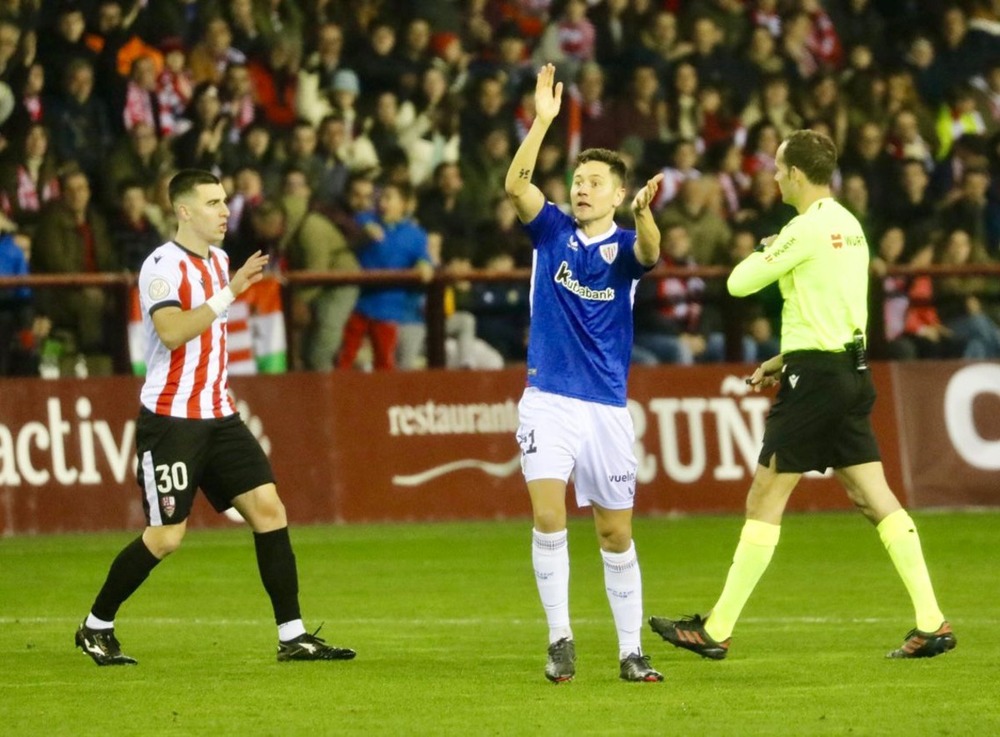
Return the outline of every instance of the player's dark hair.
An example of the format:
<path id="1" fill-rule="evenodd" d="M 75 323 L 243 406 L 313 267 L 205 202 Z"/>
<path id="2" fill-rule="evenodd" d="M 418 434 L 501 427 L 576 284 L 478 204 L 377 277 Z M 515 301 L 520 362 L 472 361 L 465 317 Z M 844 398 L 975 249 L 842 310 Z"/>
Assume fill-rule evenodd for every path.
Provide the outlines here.
<path id="1" fill-rule="evenodd" d="M 613 176 L 617 178 L 622 185 L 625 185 L 628 179 L 628 168 L 624 159 L 615 151 L 603 148 L 590 148 L 581 152 L 578 156 L 576 162 L 576 167 L 591 161 L 596 161 L 604 163 L 608 165 Z"/>
<path id="2" fill-rule="evenodd" d="M 789 135 L 784 142 L 784 163 L 789 169 L 793 166 L 799 169 L 813 185 L 829 185 L 836 167 L 838 152 L 835 144 L 829 136 L 813 130 L 798 130 Z"/>
<path id="3" fill-rule="evenodd" d="M 197 186 L 208 184 L 221 184 L 220 179 L 208 171 L 197 169 L 183 169 L 173 176 L 169 183 L 168 193 L 170 204 L 175 204 L 177 199 L 194 191 Z"/>

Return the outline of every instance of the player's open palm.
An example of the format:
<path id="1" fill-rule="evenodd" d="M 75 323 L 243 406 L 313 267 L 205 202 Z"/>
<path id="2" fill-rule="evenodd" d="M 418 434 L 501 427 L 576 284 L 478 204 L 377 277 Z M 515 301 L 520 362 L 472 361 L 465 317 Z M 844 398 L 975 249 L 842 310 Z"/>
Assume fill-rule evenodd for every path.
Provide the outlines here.
<path id="1" fill-rule="evenodd" d="M 657 173 L 654 177 L 650 178 L 647 182 L 636 194 L 631 205 L 633 212 L 638 212 L 647 208 L 656 196 L 660 183 L 665 176 L 661 173 Z"/>
<path id="2" fill-rule="evenodd" d="M 551 123 L 559 113 L 563 88 L 563 82 L 555 83 L 555 66 L 550 63 L 544 65 L 539 71 L 536 79 L 535 100 L 536 116 L 545 123 Z"/>
<path id="3" fill-rule="evenodd" d="M 232 277 L 229 285 L 235 296 L 240 296 L 248 287 L 260 281 L 263 277 L 263 270 L 268 261 L 269 257 L 258 250 L 248 258 L 246 262 L 238 269 Z"/>

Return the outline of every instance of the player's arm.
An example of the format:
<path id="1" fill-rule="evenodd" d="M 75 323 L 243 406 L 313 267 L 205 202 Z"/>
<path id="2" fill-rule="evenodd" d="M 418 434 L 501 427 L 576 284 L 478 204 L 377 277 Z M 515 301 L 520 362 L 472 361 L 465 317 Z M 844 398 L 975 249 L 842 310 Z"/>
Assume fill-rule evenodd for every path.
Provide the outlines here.
<path id="1" fill-rule="evenodd" d="M 730 274 L 727 281 L 727 288 L 730 294 L 736 297 L 743 297 L 754 293 L 774 282 L 808 257 L 807 234 L 793 220 L 776 236 L 762 242 L 763 248 L 757 249 L 737 265 Z"/>
<path id="2" fill-rule="evenodd" d="M 634 217 L 637 236 L 635 251 L 637 260 L 645 266 L 649 267 L 656 264 L 660 256 L 660 250 L 661 234 L 651 210 L 650 205 L 657 192 L 659 184 L 663 179 L 663 173 L 658 173 L 652 178 L 638 191 L 633 200 L 631 206 Z"/>
<path id="3" fill-rule="evenodd" d="M 199 306 L 189 310 L 183 310 L 175 305 L 163 307 L 152 312 L 151 316 L 154 327 L 161 342 L 171 351 L 203 333 L 232 303 L 235 299 L 253 284 L 259 282 L 263 277 L 262 271 L 268 260 L 268 256 L 257 251 L 247 259 L 246 263 L 233 275 L 228 286 Z"/>
<path id="4" fill-rule="evenodd" d="M 548 129 L 560 110 L 563 85 L 561 81 L 553 86 L 556 68 L 551 64 L 546 64 L 539 70 L 536 81 L 535 98 L 536 116 L 527 134 L 514 155 L 505 180 L 505 189 L 522 223 L 528 223 L 535 219 L 545 204 L 545 199 L 540 189 L 532 183 L 531 179 L 543 139 Z"/>

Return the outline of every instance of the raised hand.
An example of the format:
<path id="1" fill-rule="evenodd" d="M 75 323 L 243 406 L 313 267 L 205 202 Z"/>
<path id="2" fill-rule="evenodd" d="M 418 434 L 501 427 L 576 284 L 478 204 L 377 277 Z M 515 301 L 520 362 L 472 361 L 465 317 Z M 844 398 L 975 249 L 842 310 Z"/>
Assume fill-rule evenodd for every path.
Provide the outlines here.
<path id="1" fill-rule="evenodd" d="M 229 286 L 234 295 L 238 296 L 244 292 L 248 287 L 260 281 L 263 277 L 263 269 L 266 265 L 269 259 L 267 255 L 258 250 L 248 258 L 246 262 L 235 272 L 230 281 Z"/>
<path id="2" fill-rule="evenodd" d="M 561 97 L 563 89 L 563 82 L 554 83 L 555 75 L 555 66 L 550 63 L 545 65 L 538 71 L 534 99 L 537 118 L 546 124 L 551 123 L 558 114 L 561 106 Z"/>
<path id="3" fill-rule="evenodd" d="M 661 173 L 657 173 L 654 177 L 650 178 L 647 182 L 636 194 L 632 202 L 631 207 L 634 214 L 648 207 L 656 195 L 660 183 L 665 176 Z"/>

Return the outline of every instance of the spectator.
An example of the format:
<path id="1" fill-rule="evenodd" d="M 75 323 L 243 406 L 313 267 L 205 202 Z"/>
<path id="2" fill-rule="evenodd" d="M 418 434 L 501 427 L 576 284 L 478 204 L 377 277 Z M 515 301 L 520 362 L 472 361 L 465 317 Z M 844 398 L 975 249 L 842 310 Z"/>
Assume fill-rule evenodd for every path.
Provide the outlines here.
<path id="1" fill-rule="evenodd" d="M 433 278 L 433 266 L 427 248 L 426 233 L 408 217 L 414 205 L 411 189 L 405 185 L 391 184 L 383 187 L 378 203 L 377 216 L 360 215 L 359 219 L 373 239 L 359 251 L 358 258 L 363 269 L 388 269 L 409 270 L 420 275 L 425 282 Z M 408 319 L 413 310 L 411 290 L 399 287 L 367 287 L 362 289 L 358 302 L 345 327 L 343 342 L 337 364 L 339 369 L 347 369 L 353 366 L 362 342 L 366 336 L 371 340 L 376 370 L 395 369 L 399 322 Z"/>
<path id="2" fill-rule="evenodd" d="M 405 151 L 410 162 L 411 180 L 418 187 L 427 182 L 440 164 L 458 162 L 460 145 L 459 126 L 459 114 L 456 101 L 447 91 L 447 82 L 442 71 L 438 67 L 432 66 L 425 71 L 413 121 L 402 130 L 398 141 Z"/>
<path id="3" fill-rule="evenodd" d="M 96 53 L 87 46 L 84 37 L 86 25 L 82 7 L 72 3 L 60 3 L 57 8 L 54 22 L 50 29 L 41 33 L 37 47 L 37 56 L 45 71 L 45 78 L 53 89 L 65 89 L 69 71 L 80 66 L 80 62 L 85 62 L 93 74 L 93 66 L 96 61 Z"/>
<path id="4" fill-rule="evenodd" d="M 962 172 L 960 189 L 955 198 L 941 209 L 939 217 L 942 227 L 947 231 L 964 231 L 973 242 L 981 245 L 986 250 L 984 255 L 1000 260 L 1000 204 L 992 197 L 990 172 L 986 166 L 968 166 Z"/>
<path id="5" fill-rule="evenodd" d="M 21 69 L 18 74 L 12 75 L 11 88 L 14 99 L 14 105 L 9 118 L 0 125 L 0 134 L 9 140 L 24 135 L 30 125 L 34 123 L 49 123 L 51 118 L 50 109 L 51 97 L 44 93 L 46 86 L 44 67 L 36 61 Z"/>
<path id="6" fill-rule="evenodd" d="M 271 130 L 264 122 L 257 122 L 250 125 L 244 132 L 237 144 L 223 146 L 222 167 L 225 171 L 235 173 L 244 168 L 251 168 L 257 171 L 261 179 L 263 192 L 270 196 L 277 196 L 280 189 L 281 170 L 283 162 Z"/>
<path id="7" fill-rule="evenodd" d="M 120 265 L 111 240 L 105 218 L 91 202 L 91 188 L 86 174 L 81 171 L 73 171 L 61 177 L 61 197 L 44 206 L 34 242 L 32 269 L 38 273 L 94 273 L 115 271 Z M 37 305 L 41 314 L 51 319 L 54 331 L 60 331 L 64 338 L 64 356 L 85 355 L 89 374 L 110 374 L 112 345 L 115 335 L 112 327 L 123 321 L 113 317 L 119 307 L 108 290 L 93 286 L 70 291 L 39 292 Z"/>
<path id="8" fill-rule="evenodd" d="M 705 283 L 700 277 L 661 277 L 649 276 L 639 282 L 635 300 L 634 319 L 635 326 L 634 343 L 643 352 L 639 362 L 651 354 L 656 363 L 691 365 L 696 362 L 721 361 L 724 357 L 725 338 L 714 312 L 710 312 L 706 320 L 706 306 L 703 302 Z M 692 254 L 692 239 L 684 226 L 677 224 L 663 227 L 662 263 L 669 268 L 678 269 L 692 268 L 698 265 Z"/>
<path id="9" fill-rule="evenodd" d="M 321 93 L 331 88 L 336 72 L 343 68 L 344 56 L 344 38 L 343 31 L 340 25 L 330 20 L 319 24 L 316 30 L 315 50 L 307 56 L 300 72 L 300 91 L 304 91 L 307 86 L 304 82 L 304 76 L 309 75 L 313 77 L 316 91 Z"/>
<path id="10" fill-rule="evenodd" d="M 210 83 L 214 85 L 221 85 L 226 67 L 232 63 L 242 64 L 247 62 L 246 55 L 232 45 L 233 38 L 229 23 L 220 15 L 208 21 L 200 41 L 195 44 L 188 55 L 188 65 L 191 71 L 193 81 L 197 84 Z"/>
<path id="11" fill-rule="evenodd" d="M 228 0 L 224 10 L 224 17 L 227 21 L 232 35 L 231 44 L 248 58 L 255 56 L 264 51 L 265 41 L 265 36 L 259 24 L 254 8 L 253 0 Z"/>
<path id="12" fill-rule="evenodd" d="M 891 156 L 897 160 L 908 159 L 916 159 L 922 161 L 928 170 L 932 169 L 934 164 L 933 147 L 921 134 L 916 114 L 909 110 L 898 111 L 893 120 L 888 139 L 888 150 Z"/>
<path id="13" fill-rule="evenodd" d="M 597 63 L 617 77 L 626 73 L 629 66 L 629 58 L 633 50 L 639 43 L 639 28 L 635 16 L 631 11 L 629 0 L 607 0 L 593 6 L 590 11 L 590 17 L 596 33 L 594 40 L 594 56 Z"/>
<path id="14" fill-rule="evenodd" d="M 793 131 L 803 127 L 804 120 L 791 101 L 789 82 L 786 77 L 775 75 L 767 78 L 763 81 L 761 94 L 753 98 L 741 114 L 742 125 L 748 129 L 765 120 L 775 127 L 779 139 L 784 139 Z"/>
<path id="15" fill-rule="evenodd" d="M 575 85 L 571 86 L 564 102 L 568 108 L 568 158 L 573 159 L 579 151 L 589 148 L 605 148 L 613 150 L 619 147 L 620 140 L 612 108 L 605 99 L 605 72 L 598 63 L 585 63 L 580 67 Z"/>
<path id="16" fill-rule="evenodd" d="M 131 131 L 138 123 L 146 124 L 158 133 L 162 131 L 160 102 L 157 93 L 157 66 L 152 56 L 144 55 L 136 58 L 132 63 L 128 79 L 116 85 L 119 89 L 116 99 L 115 107 L 121 110 L 121 115 L 114 122 L 115 129 L 118 133 Z"/>
<path id="17" fill-rule="evenodd" d="M 864 178 L 858 174 L 851 173 L 844 177 L 840 194 L 838 200 L 858 221 L 871 247 L 876 244 L 881 233 L 881 223 L 880 216 L 870 205 L 870 198 Z"/>
<path id="18" fill-rule="evenodd" d="M 228 141 L 232 143 L 238 142 L 243 134 L 252 124 L 263 120 L 263 112 L 258 104 L 249 68 L 244 64 L 231 62 L 224 72 L 220 95 L 222 103 L 221 112 L 232 122 L 229 128 Z"/>
<path id="19" fill-rule="evenodd" d="M 326 215 L 309 207 L 310 191 L 305 182 L 305 177 L 298 173 L 302 181 L 297 192 L 285 194 L 281 199 L 286 218 L 283 251 L 287 254 L 289 270 L 330 271 L 359 271 L 359 264 L 344 235 Z M 331 371 L 341 346 L 345 325 L 356 304 L 360 289 L 354 285 L 318 285 L 294 290 L 292 307 L 293 321 L 298 329 L 303 330 L 300 353 L 304 367 L 314 371 Z"/>
<path id="20" fill-rule="evenodd" d="M 550 62 L 558 66 L 569 79 L 575 78 L 580 65 L 595 58 L 596 31 L 594 25 L 587 16 L 587 0 L 567 0 L 558 19 L 548 24 L 543 32 L 535 49 L 534 58 L 535 67 Z"/>
<path id="21" fill-rule="evenodd" d="M 416 219 L 428 234 L 428 249 L 434 262 L 446 264 L 456 260 L 472 261 L 475 257 L 473 231 L 475 223 L 469 216 L 463 193 L 465 187 L 460 166 L 455 163 L 442 163 L 435 169 L 432 187 L 423 192 L 418 199 Z"/>
<path id="22" fill-rule="evenodd" d="M 828 73 L 824 73 L 817 76 L 810 82 L 807 95 L 801 106 L 802 113 L 805 119 L 814 122 L 821 121 L 827 126 L 831 138 L 840 150 L 844 149 L 846 143 L 848 130 L 848 110 L 846 102 L 842 99 L 836 77 Z"/>
<path id="23" fill-rule="evenodd" d="M 841 165 L 844 173 L 857 173 L 864 179 L 873 208 L 883 212 L 888 206 L 888 201 L 893 189 L 893 183 L 897 176 L 899 164 L 888 151 L 885 136 L 880 126 L 872 120 L 861 124 L 857 127 L 855 135 L 851 137 L 843 156 Z M 922 167 L 927 167 L 927 160 L 917 160 Z"/>
<path id="24" fill-rule="evenodd" d="M 794 210 L 781 200 L 780 192 L 771 172 L 759 171 L 751 178 L 750 191 L 743 204 L 748 215 L 741 221 L 742 226 L 750 230 L 758 240 L 775 234 L 795 215 Z"/>
<path id="25" fill-rule="evenodd" d="M 112 144 L 112 129 L 104 102 L 94 94 L 94 72 L 92 63 L 82 58 L 75 58 L 67 64 L 63 91 L 53 102 L 51 127 L 55 151 L 62 161 L 75 161 L 88 177 L 97 181 Z"/>
<path id="26" fill-rule="evenodd" d="M 116 145 L 107 161 L 101 197 L 101 204 L 106 205 L 119 202 L 120 188 L 121 183 L 127 181 L 136 181 L 147 191 L 151 191 L 158 177 L 165 171 L 172 170 L 173 164 L 171 153 L 166 146 L 161 146 L 154 128 L 145 122 L 134 126 Z"/>
<path id="27" fill-rule="evenodd" d="M 248 63 L 248 71 L 256 97 L 256 102 L 260 107 L 265 121 L 276 130 L 288 130 L 296 119 L 295 99 L 299 68 L 301 61 L 301 40 L 288 32 L 282 32 L 270 40 L 267 54 L 263 58 L 252 60 Z"/>
<path id="28" fill-rule="evenodd" d="M 627 139 L 633 139 L 641 143 L 644 149 L 652 147 L 667 138 L 668 124 L 668 112 L 666 104 L 661 95 L 660 84 L 656 69 L 652 65 L 642 64 L 634 67 L 626 92 L 615 100 L 610 114 L 617 127 L 615 138 L 619 143 L 619 147 L 624 146 Z"/>
<path id="29" fill-rule="evenodd" d="M 49 132 L 45 125 L 34 122 L 28 126 L 21 143 L 19 154 L 9 155 L 0 167 L 0 207 L 5 217 L 13 221 L 14 229 L 31 238 L 38 224 L 42 207 L 60 195 L 56 158 L 49 145 Z"/>
<path id="30" fill-rule="evenodd" d="M 197 0 L 160 0 L 162 1 L 149 3 L 140 20 L 142 32 L 152 43 L 160 43 L 167 39 L 179 39 L 185 48 L 190 48 L 198 42 L 201 31 L 205 26 L 205 10 L 210 7 L 210 3 L 201 3 Z"/>
<path id="31" fill-rule="evenodd" d="M 467 215 L 473 222 L 486 218 L 492 211 L 492 204 L 503 191 L 505 176 L 511 160 L 510 138 L 507 131 L 504 127 L 482 130 L 479 135 L 481 143 L 471 155 L 463 157 L 460 164 L 461 175 L 466 183 L 465 197 L 468 208 Z"/>
<path id="32" fill-rule="evenodd" d="M 701 265 L 716 265 L 729 262 L 727 253 L 731 234 L 730 228 L 722 218 L 708 207 L 709 183 L 700 178 L 695 178 L 684 181 L 680 186 L 678 197 L 663 209 L 657 217 L 657 223 L 663 233 L 675 226 L 682 226 L 691 246 L 690 256 L 694 263 Z M 666 249 L 668 244 L 664 242 L 662 247 Z"/>
<path id="33" fill-rule="evenodd" d="M 431 27 L 427 19 L 420 17 L 414 17 L 406 24 L 402 43 L 399 47 L 396 54 L 400 61 L 403 69 L 399 82 L 398 94 L 403 101 L 412 101 L 419 90 L 424 73 L 431 66 L 432 56 L 430 49 Z"/>
<path id="34" fill-rule="evenodd" d="M 481 78 L 474 90 L 474 95 L 470 105 L 461 113 L 459 133 L 460 141 L 460 151 L 463 156 L 473 154 L 480 145 L 486 132 L 492 130 L 502 130 L 509 137 L 508 146 L 514 139 L 513 119 L 507 100 L 504 95 L 504 86 L 499 78 L 493 77 Z"/>
<path id="35" fill-rule="evenodd" d="M 980 360 L 1000 358 L 1000 327 L 989 313 L 989 300 L 997 298 L 997 284 L 995 280 L 988 281 L 985 277 L 969 276 L 950 276 L 942 279 L 935 289 L 934 299 L 943 324 L 956 336 L 965 341 L 966 347 L 963 356 L 968 359 Z M 974 243 L 967 232 L 953 229 L 946 237 L 937 257 L 937 263 L 957 266 L 984 262 L 986 258 L 981 245 Z"/>
<path id="36" fill-rule="evenodd" d="M 839 0 L 827 4 L 832 22 L 843 48 L 849 50 L 862 45 L 877 51 L 878 55 L 883 58 L 889 55 L 889 49 L 884 48 L 885 20 L 875 3 L 870 0 Z"/>
<path id="37" fill-rule="evenodd" d="M 223 160 L 224 144 L 227 138 L 231 119 L 221 114 L 221 103 L 218 87 L 210 83 L 201 83 L 195 89 L 186 116 L 192 124 L 188 130 L 171 141 L 172 150 L 177 166 L 181 168 L 198 168 L 210 171 L 219 171 Z"/>
<path id="38" fill-rule="evenodd" d="M 301 39 L 305 25 L 305 17 L 296 0 L 263 0 L 254 4 L 253 10 L 256 25 L 263 37 L 263 47 L 272 46 L 280 35 L 285 35 Z"/>
<path id="39" fill-rule="evenodd" d="M 632 47 L 627 63 L 621 71 L 622 78 L 627 77 L 629 69 L 635 66 L 652 66 L 660 76 L 665 76 L 670 67 L 679 59 L 690 55 L 695 47 L 679 34 L 676 15 L 665 9 L 657 10 L 647 24 L 643 22 L 634 9 L 631 15 L 638 29 L 638 43 Z"/>
<path id="40" fill-rule="evenodd" d="M 745 65 L 739 62 L 725 46 L 723 33 L 712 17 L 700 16 L 694 20 L 692 28 L 693 52 L 683 59 L 692 63 L 697 70 L 699 79 L 703 85 L 726 86 L 733 92 L 736 105 L 740 107 L 746 104 L 746 95 L 753 80 Z"/>
<path id="41" fill-rule="evenodd" d="M 671 87 L 669 91 L 668 108 L 670 122 L 669 127 L 671 135 L 688 140 L 696 140 L 700 127 L 698 103 L 699 82 L 695 66 L 688 62 L 680 62 L 674 67 Z"/>
<path id="42" fill-rule="evenodd" d="M 149 205 L 146 194 L 146 188 L 139 180 L 124 180 L 118 184 L 117 208 L 111 220 L 109 230 L 115 253 L 120 264 L 131 273 L 138 274 L 143 262 L 149 254 L 163 243 L 165 236 L 155 226 L 148 214 Z"/>
<path id="43" fill-rule="evenodd" d="M 38 348 L 47 337 L 51 328 L 51 323 L 47 318 L 35 316 L 32 300 L 32 291 L 26 287 L 0 289 L 0 376 L 23 375 L 37 375 L 39 371 L 38 358 Z M 28 275 L 31 249 L 31 238 L 12 231 L 13 223 L 0 217 L 0 224 L 4 229 L 0 234 L 0 276 Z"/>
<path id="44" fill-rule="evenodd" d="M 938 146 L 936 159 L 940 160 L 947 157 L 954 141 L 965 135 L 980 135 L 985 133 L 987 129 L 983 116 L 976 108 L 976 100 L 971 84 L 956 84 L 949 91 L 946 102 L 939 109 L 936 126 Z"/>
<path id="45" fill-rule="evenodd" d="M 294 124 L 289 133 L 286 146 L 286 155 L 284 165 L 285 170 L 295 169 L 300 171 L 304 174 L 311 194 L 318 187 L 325 172 L 325 166 L 321 158 L 317 155 L 318 135 L 316 130 L 309 121 L 299 119 Z"/>
<path id="46" fill-rule="evenodd" d="M 179 39 L 172 38 L 164 41 L 160 47 L 164 57 L 164 65 L 157 79 L 157 94 L 160 117 L 161 132 L 166 137 L 174 137 L 186 131 L 191 123 L 183 116 L 192 98 L 195 85 L 193 76 L 187 64 L 186 50 Z"/>
<path id="47" fill-rule="evenodd" d="M 654 212 L 661 210 L 665 204 L 674 200 L 677 195 L 682 184 L 687 180 L 700 178 L 703 174 L 698 167 L 699 160 L 695 140 L 679 139 L 673 144 L 670 164 L 662 169 L 663 179 L 660 183 L 658 192 L 651 206 Z"/>
<path id="48" fill-rule="evenodd" d="M 362 138 L 366 140 L 375 152 L 379 162 L 384 166 L 392 159 L 398 157 L 398 152 L 402 151 L 400 137 L 413 121 L 414 114 L 412 104 L 406 103 L 401 107 L 397 94 L 391 91 L 383 91 L 376 95 L 374 113 L 364 122 Z"/>
<path id="49" fill-rule="evenodd" d="M 393 24 L 385 17 L 375 21 L 366 37 L 366 43 L 363 51 L 352 58 L 351 67 L 356 73 L 366 94 L 374 96 L 382 92 L 391 91 L 398 94 L 400 90 L 400 80 L 407 70 L 407 64 L 395 54 L 397 39 L 397 31 Z"/>
<path id="50" fill-rule="evenodd" d="M 937 204 L 931 195 L 929 187 L 930 179 L 922 161 L 908 158 L 900 164 L 899 185 L 892 188 L 886 207 L 889 223 L 902 229 L 907 249 L 900 257 L 903 261 L 908 260 L 915 252 L 931 244 L 932 233 L 938 228 L 938 219 L 936 215 Z"/>

